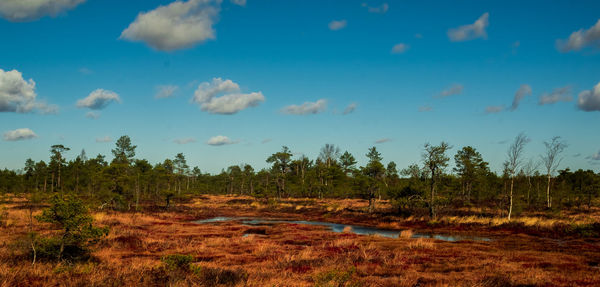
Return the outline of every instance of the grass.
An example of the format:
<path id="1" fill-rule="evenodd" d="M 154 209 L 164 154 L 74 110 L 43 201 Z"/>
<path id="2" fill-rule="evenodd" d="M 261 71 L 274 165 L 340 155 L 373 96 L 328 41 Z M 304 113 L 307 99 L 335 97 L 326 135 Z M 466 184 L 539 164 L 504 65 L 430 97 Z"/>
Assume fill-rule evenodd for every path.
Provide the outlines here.
<path id="1" fill-rule="evenodd" d="M 599 286 L 600 240 L 596 237 L 563 236 L 559 241 L 548 233 L 532 232 L 538 229 L 551 230 L 557 226 L 585 226 L 594 223 L 576 214 L 565 214 L 558 218 L 543 218 L 529 215 L 517 218 L 510 224 L 497 219 L 474 216 L 440 218 L 436 224 L 429 224 L 426 218 L 401 218 L 385 214 L 367 214 L 360 211 L 367 206 L 366 201 L 348 199 L 342 200 L 319 200 L 293 199 L 274 202 L 246 201 L 246 197 L 206 196 L 182 204 L 170 211 L 135 213 L 97 212 L 93 214 L 98 225 L 110 227 L 111 233 L 95 247 L 91 261 L 73 265 L 42 262 L 32 265 L 23 248 L 15 245 L 28 231 L 28 210 L 20 208 L 22 199 L 14 198 L 5 204 L 5 224 L 0 227 L 0 286 L 204 286 L 517 286 Z M 348 231 L 333 234 L 322 227 L 292 224 L 276 224 L 250 228 L 235 221 L 210 224 L 193 224 L 193 220 L 218 216 L 278 217 L 299 219 L 299 213 L 306 220 L 330 220 L 340 223 L 382 227 L 403 230 L 398 238 L 356 235 Z M 431 232 L 476 234 L 493 238 L 490 242 L 471 241 L 449 242 L 423 238 L 411 238 L 413 233 Z M 49 225 L 36 223 L 33 229 L 42 234 L 53 233 Z M 377 204 L 385 209 L 385 201 Z M 250 235 L 242 237 L 254 228 Z"/>

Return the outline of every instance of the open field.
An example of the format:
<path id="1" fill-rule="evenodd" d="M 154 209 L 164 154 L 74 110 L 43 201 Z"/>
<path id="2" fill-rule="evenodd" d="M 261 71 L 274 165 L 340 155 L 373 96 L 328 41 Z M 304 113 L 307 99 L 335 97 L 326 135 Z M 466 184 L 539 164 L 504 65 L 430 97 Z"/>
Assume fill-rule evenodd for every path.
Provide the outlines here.
<path id="1" fill-rule="evenodd" d="M 333 200 L 295 199 L 276 201 L 257 201 L 249 197 L 203 196 L 191 198 L 168 211 L 142 212 L 138 213 L 94 212 L 93 216 L 99 226 L 110 226 L 110 233 L 96 247 L 89 262 L 75 264 L 39 262 L 32 266 L 25 253 L 30 212 L 20 198 L 14 198 L 5 205 L 5 214 L 0 231 L 0 286 L 150 286 L 227 285 L 250 286 L 600 286 L 600 239 L 596 236 L 586 237 L 557 233 L 554 227 L 570 224 L 590 224 L 598 221 L 599 210 L 590 215 L 564 214 L 550 219 L 526 214 L 508 224 L 501 219 L 470 216 L 440 218 L 435 224 L 416 218 L 403 219 L 380 213 L 370 215 L 364 212 L 368 202 L 360 200 Z M 268 217 L 324 221 L 405 230 L 399 238 L 357 235 L 350 232 L 334 233 L 323 227 L 285 223 L 268 225 L 248 226 L 235 221 L 196 225 L 193 220 L 211 218 L 217 216 Z M 486 236 L 492 241 L 463 241 L 451 242 L 410 237 L 411 232 Z M 165 269 L 163 257 L 172 254 L 192 255 L 193 271 Z M 43 235 L 51 232 L 48 225 L 35 223 L 33 228 Z M 383 211 L 387 207 L 383 201 L 379 206 Z"/>

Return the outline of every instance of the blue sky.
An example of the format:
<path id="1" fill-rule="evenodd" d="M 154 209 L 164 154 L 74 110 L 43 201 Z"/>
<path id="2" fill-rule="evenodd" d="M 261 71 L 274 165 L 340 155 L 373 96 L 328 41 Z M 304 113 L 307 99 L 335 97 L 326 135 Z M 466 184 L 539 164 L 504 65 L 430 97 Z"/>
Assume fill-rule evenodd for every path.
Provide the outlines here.
<path id="1" fill-rule="evenodd" d="M 477 148 L 495 171 L 500 169 L 511 140 L 522 131 L 532 139 L 526 148 L 526 156 L 537 160 L 544 149 L 543 142 L 560 135 L 568 144 L 561 167 L 600 170 L 600 85 L 600 40 L 600 1 L 508 1 L 269 1 L 265 0 L 229 1 L 192 0 L 179 2 L 151 0 L 41 0 L 38 5 L 9 0 L 0 6 L 0 134 L 0 168 L 22 168 L 25 159 L 48 160 L 50 145 L 61 143 L 72 149 L 67 156 L 73 158 L 84 148 L 89 157 L 99 153 L 109 156 L 115 140 L 122 135 L 129 135 L 138 147 L 137 156 L 155 163 L 183 151 L 190 165 L 215 173 L 230 165 L 249 163 L 258 168 L 266 167 L 265 159 L 286 144 L 294 152 L 314 159 L 323 145 L 330 142 L 354 154 L 362 165 L 368 148 L 375 145 L 387 161 L 394 161 L 402 168 L 420 160 L 423 143 L 446 141 L 452 145 L 451 155 L 466 144 Z M 177 87 L 170 97 L 155 98 L 161 86 Z M 514 110 L 510 108 L 519 89 L 523 97 Z"/>

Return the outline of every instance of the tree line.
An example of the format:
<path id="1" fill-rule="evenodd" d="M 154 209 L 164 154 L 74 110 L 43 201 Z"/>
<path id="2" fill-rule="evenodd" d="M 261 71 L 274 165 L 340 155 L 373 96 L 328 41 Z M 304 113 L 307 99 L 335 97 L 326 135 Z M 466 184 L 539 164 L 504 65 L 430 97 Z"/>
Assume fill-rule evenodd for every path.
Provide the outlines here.
<path id="1" fill-rule="evenodd" d="M 296 158 L 287 146 L 265 158 L 270 167 L 256 171 L 250 164 L 233 165 L 214 175 L 204 173 L 197 167 L 190 168 L 183 153 L 154 165 L 144 159 L 136 158 L 136 147 L 128 136 L 120 137 L 111 151 L 114 158 L 108 163 L 104 155 L 89 158 L 83 149 L 74 160 L 67 160 L 64 154 L 71 149 L 63 145 L 51 145 L 49 162 L 27 159 L 22 170 L 0 170 L 0 193 L 49 194 L 68 192 L 95 204 L 101 209 L 130 210 L 140 209 L 143 202 L 169 209 L 176 200 L 195 194 L 232 194 L 247 195 L 268 200 L 290 197 L 331 198 L 362 198 L 369 201 L 368 212 L 377 212 L 377 201 L 389 199 L 396 213 L 410 215 L 425 213 L 434 218 L 441 214 L 457 213 L 463 207 L 479 207 L 499 211 L 508 218 L 525 210 L 539 210 L 590 209 L 599 197 L 600 175 L 591 170 L 558 169 L 566 143 L 558 136 L 545 143 L 545 152 L 537 159 L 524 159 L 524 150 L 529 141 L 525 134 L 519 134 L 508 148 L 502 173 L 492 172 L 480 153 L 472 146 L 461 147 L 453 156 L 449 152 L 452 148 L 448 143 L 424 144 L 421 161 L 401 169 L 392 161 L 386 163 L 375 146 L 366 151 L 368 162 L 363 166 L 358 166 L 354 155 L 331 144 L 323 145 L 317 158 L 310 159 L 303 155 Z M 454 168 L 448 168 L 453 161 Z"/>

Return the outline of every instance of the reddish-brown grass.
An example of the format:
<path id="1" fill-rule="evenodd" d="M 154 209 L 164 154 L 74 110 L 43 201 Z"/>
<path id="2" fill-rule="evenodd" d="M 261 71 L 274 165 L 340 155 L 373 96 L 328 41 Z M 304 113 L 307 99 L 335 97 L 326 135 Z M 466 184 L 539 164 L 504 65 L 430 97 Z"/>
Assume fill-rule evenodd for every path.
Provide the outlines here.
<path id="1" fill-rule="evenodd" d="M 27 244 L 20 244 L 29 229 L 29 210 L 15 207 L 23 203 L 18 198 L 5 205 L 7 215 L 0 229 L 0 286 L 165 286 L 209 285 L 224 282 L 222 276 L 247 276 L 247 280 L 230 281 L 243 286 L 313 286 L 318 283 L 328 286 L 343 284 L 357 286 L 600 286 L 600 243 L 598 238 L 556 238 L 535 233 L 529 234 L 505 228 L 493 228 L 492 219 L 481 225 L 466 224 L 475 219 L 440 219 L 447 224 L 431 225 L 417 218 L 408 220 L 382 214 L 368 214 L 363 212 L 368 203 L 360 200 L 286 200 L 279 205 L 256 201 L 246 197 L 207 196 L 180 205 L 172 211 L 140 213 L 97 212 L 93 214 L 98 225 L 111 227 L 110 234 L 99 243 L 90 262 L 71 265 L 48 262 L 38 262 L 33 266 L 23 253 Z M 377 226 L 394 229 L 410 229 L 397 238 L 355 235 L 349 231 L 334 234 L 323 227 L 293 224 L 279 224 L 249 227 L 237 221 L 208 224 L 196 224 L 191 221 L 215 216 L 242 216 L 288 218 Z M 165 277 L 161 257 L 171 254 L 187 254 L 193 256 L 193 265 L 205 271 L 202 276 L 189 272 L 182 275 Z M 492 238 L 491 242 L 471 241 L 448 242 L 431 239 L 411 238 L 413 229 L 415 233 L 428 232 L 475 234 Z M 41 234 L 51 234 L 51 227 L 34 221 L 34 229 Z M 590 220 L 574 214 L 553 221 Z M 545 227 L 535 221 L 536 229 Z M 379 202 L 378 207 L 385 208 L 385 202 Z"/>

